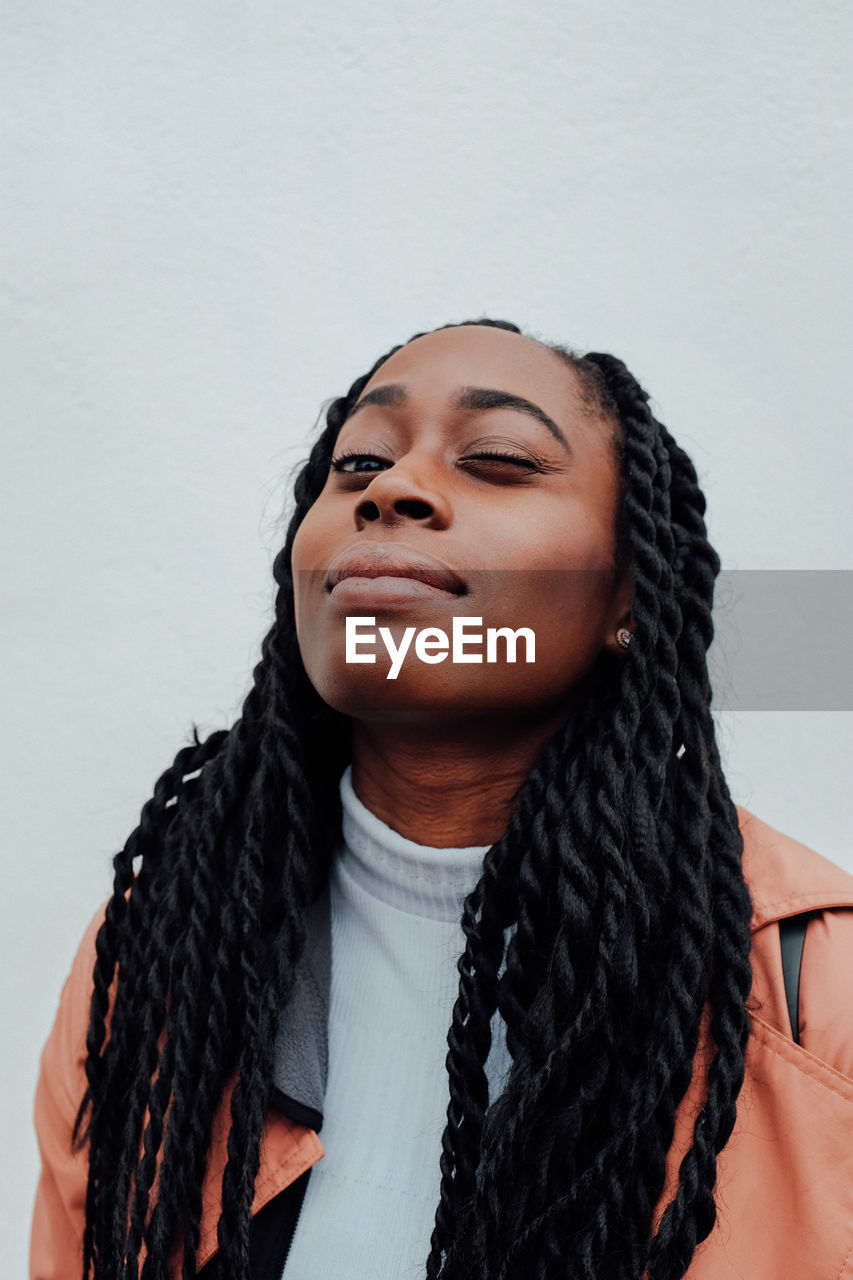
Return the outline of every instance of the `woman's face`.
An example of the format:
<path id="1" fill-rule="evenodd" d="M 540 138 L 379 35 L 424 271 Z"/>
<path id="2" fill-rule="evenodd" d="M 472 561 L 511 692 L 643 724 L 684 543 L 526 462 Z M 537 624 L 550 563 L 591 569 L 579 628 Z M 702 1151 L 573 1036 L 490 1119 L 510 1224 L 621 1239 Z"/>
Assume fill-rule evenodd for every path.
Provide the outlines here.
<path id="1" fill-rule="evenodd" d="M 571 706 L 571 693 L 603 649 L 621 655 L 614 631 L 629 621 L 633 579 L 627 570 L 616 577 L 613 559 L 619 476 L 610 441 L 614 427 L 585 407 L 574 372 L 542 344 L 512 332 L 479 325 L 430 332 L 404 346 L 378 369 L 339 433 L 327 481 L 296 534 L 292 558 L 298 642 L 307 674 L 320 696 L 332 707 L 359 720 L 435 724 L 495 717 L 548 718 Z M 529 629 L 534 635 L 534 662 L 522 632 L 513 664 L 504 638 L 497 638 L 491 656 L 486 642 L 489 628 Z M 481 655 L 481 662 L 453 660 L 453 627 L 462 625 L 468 638 L 456 657 Z M 357 625 L 358 641 L 347 650 L 347 618 L 374 619 Z M 375 662 L 346 661 L 354 655 L 375 656 Z M 453 624 L 461 617 L 480 619 L 479 623 Z"/>

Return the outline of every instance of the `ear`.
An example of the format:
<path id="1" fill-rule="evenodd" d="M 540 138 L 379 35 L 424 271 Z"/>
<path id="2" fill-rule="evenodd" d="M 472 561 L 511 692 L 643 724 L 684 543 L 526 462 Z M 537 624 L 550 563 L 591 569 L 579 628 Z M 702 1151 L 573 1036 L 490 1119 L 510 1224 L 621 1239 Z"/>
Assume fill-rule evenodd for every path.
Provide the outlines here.
<path id="1" fill-rule="evenodd" d="M 633 557 L 629 557 L 615 579 L 612 598 L 612 606 L 609 612 L 607 632 L 604 638 L 603 649 L 619 658 L 625 657 L 626 649 L 617 639 L 617 632 L 621 627 L 633 632 L 634 628 L 631 613 L 635 585 Z"/>

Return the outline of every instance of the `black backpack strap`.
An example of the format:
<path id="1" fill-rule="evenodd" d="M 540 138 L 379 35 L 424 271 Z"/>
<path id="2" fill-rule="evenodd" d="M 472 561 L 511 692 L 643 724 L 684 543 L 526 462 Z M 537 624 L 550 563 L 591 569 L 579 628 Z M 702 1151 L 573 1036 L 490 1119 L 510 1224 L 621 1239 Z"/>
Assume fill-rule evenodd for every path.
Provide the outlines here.
<path id="1" fill-rule="evenodd" d="M 785 918 L 779 921 L 779 928 L 784 982 L 787 1002 L 794 1042 L 799 1044 L 799 990 L 801 966 L 805 935 L 808 924 L 815 912 L 807 912 Z"/>

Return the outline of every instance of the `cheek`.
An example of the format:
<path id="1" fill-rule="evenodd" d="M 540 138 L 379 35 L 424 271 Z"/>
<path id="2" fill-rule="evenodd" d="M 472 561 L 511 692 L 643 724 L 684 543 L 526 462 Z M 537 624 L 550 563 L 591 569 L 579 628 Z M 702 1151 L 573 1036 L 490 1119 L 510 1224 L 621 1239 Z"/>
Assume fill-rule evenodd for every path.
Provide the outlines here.
<path id="1" fill-rule="evenodd" d="M 296 532 L 292 549 L 292 564 L 294 571 L 318 567 L 317 560 L 323 527 L 322 512 L 316 502 L 306 514 Z"/>
<path id="2" fill-rule="evenodd" d="M 525 626 L 533 629 L 536 639 L 536 663 L 524 672 L 524 678 L 544 689 L 572 686 L 586 672 L 600 651 L 605 636 L 612 572 L 605 568 L 576 568 L 522 570 L 502 574 L 495 593 L 495 613 L 500 615 L 500 625 Z"/>
<path id="3" fill-rule="evenodd" d="M 562 500 L 538 506 L 521 525 L 503 527 L 491 540 L 496 556 L 494 563 L 532 572 L 570 569 L 582 572 L 592 572 L 613 569 L 613 527 L 609 512 L 603 513 L 600 505 L 590 500 L 569 504 Z"/>
<path id="4" fill-rule="evenodd" d="M 298 529 L 293 543 L 291 564 L 292 570 L 295 620 L 298 634 L 300 629 L 300 623 L 304 615 L 303 601 L 310 576 L 307 566 L 310 562 L 311 529 L 306 526 L 310 516 L 310 512 Z"/>
<path id="5" fill-rule="evenodd" d="M 294 537 L 291 562 L 294 586 L 294 606 L 297 628 L 310 616 L 309 604 L 312 593 L 317 589 L 318 581 L 323 578 L 331 558 L 329 547 L 333 531 L 329 529 L 329 519 L 323 505 L 321 496 L 307 512 Z"/>

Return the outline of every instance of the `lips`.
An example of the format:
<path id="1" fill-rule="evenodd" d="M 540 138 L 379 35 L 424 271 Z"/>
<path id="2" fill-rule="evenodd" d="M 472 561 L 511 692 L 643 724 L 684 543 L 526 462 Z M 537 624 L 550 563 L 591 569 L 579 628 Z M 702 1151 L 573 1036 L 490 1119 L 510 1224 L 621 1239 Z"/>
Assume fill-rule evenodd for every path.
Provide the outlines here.
<path id="1" fill-rule="evenodd" d="M 333 561 L 326 578 L 326 590 L 331 591 L 341 582 L 350 577 L 369 578 L 390 577 L 414 579 L 434 588 L 460 596 L 466 594 L 467 588 L 463 579 L 441 561 L 409 547 L 397 544 L 372 542 L 348 549 Z"/>

